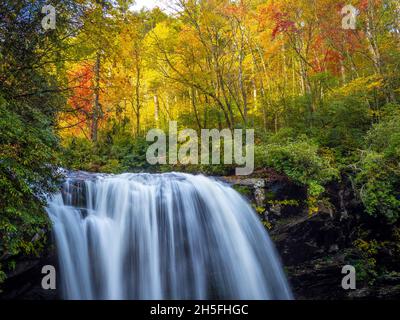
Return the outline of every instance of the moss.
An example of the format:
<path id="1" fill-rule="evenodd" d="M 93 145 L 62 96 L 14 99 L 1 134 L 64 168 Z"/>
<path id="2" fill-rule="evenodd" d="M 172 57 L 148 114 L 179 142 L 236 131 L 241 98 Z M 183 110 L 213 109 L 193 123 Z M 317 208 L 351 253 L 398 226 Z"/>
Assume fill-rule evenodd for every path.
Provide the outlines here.
<path id="1" fill-rule="evenodd" d="M 267 201 L 276 199 L 276 193 L 272 191 L 268 191 L 265 193 L 265 197 Z"/>
<path id="2" fill-rule="evenodd" d="M 268 199 L 267 204 L 274 205 L 289 206 L 296 207 L 300 206 L 300 204 L 298 200 L 290 199 L 286 199 L 284 200 L 269 200 Z"/>
<path id="3" fill-rule="evenodd" d="M 248 198 L 251 198 L 253 190 L 252 192 L 252 189 L 250 187 L 238 185 L 234 185 L 233 188 L 239 193 L 244 196 Z"/>

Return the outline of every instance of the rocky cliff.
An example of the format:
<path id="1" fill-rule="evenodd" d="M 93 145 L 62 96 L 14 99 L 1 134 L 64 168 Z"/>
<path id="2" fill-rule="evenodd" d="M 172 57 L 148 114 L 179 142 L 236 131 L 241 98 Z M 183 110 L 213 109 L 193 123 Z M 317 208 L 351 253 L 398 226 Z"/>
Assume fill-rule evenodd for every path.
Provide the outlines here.
<path id="1" fill-rule="evenodd" d="M 307 208 L 305 189 L 292 183 L 285 177 L 270 172 L 262 174 L 257 178 L 247 179 L 229 177 L 223 178 L 250 200 L 268 229 L 281 257 L 296 299 L 396 299 L 400 298 L 400 244 L 399 229 L 394 226 L 380 224 L 374 219 L 366 214 L 348 184 L 328 186 L 325 198 L 320 204 L 318 212 L 310 215 Z M 344 265 L 353 265 L 356 269 L 356 290 L 343 290 L 341 283 L 344 276 L 341 272 Z"/>

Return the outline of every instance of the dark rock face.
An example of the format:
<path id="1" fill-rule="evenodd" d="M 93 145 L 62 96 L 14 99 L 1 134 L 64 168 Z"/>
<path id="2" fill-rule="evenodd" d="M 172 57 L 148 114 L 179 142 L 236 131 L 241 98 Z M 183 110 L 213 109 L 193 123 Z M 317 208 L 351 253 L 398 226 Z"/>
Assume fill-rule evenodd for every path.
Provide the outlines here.
<path id="1" fill-rule="evenodd" d="M 306 190 L 292 183 L 283 177 L 268 174 L 264 181 L 265 212 L 261 214 L 261 220 L 267 220 L 270 227 L 270 234 L 281 257 L 296 299 L 309 300 L 364 299 L 398 299 L 400 295 L 400 260 L 398 240 L 389 237 L 392 228 L 385 225 L 377 225 L 377 222 L 366 214 L 349 187 L 345 185 L 329 186 L 327 190 L 330 206 L 321 205 L 318 213 L 310 216 L 305 203 L 306 197 Z M 373 264 L 374 270 L 367 270 L 371 267 L 365 263 L 366 258 L 363 252 L 354 245 L 357 239 L 364 237 L 368 233 L 386 245 L 373 257 Z M 380 270 L 381 274 L 368 277 L 356 273 L 356 290 L 343 290 L 342 285 L 342 279 L 347 274 L 342 274 L 343 265 L 357 265 L 363 269 L 373 272 Z M 257 207 L 254 192 L 260 187 L 247 185 L 250 179 L 246 179 L 246 184 L 254 193 L 248 197 Z M 229 182 L 238 185 L 244 185 L 240 179 L 225 179 Z"/>
<path id="2" fill-rule="evenodd" d="M 310 216 L 304 212 L 284 221 L 278 221 L 272 230 L 271 235 L 279 249 L 284 261 L 285 265 L 292 265 L 301 263 L 305 263 L 313 259 L 317 259 L 323 256 L 335 254 L 350 246 L 355 239 L 353 239 L 352 232 L 356 226 L 354 220 L 348 219 L 342 220 L 335 215 L 331 216 L 325 213 L 320 213 Z"/>
<path id="3" fill-rule="evenodd" d="M 341 274 L 342 267 L 350 263 L 347 258 L 348 249 L 351 245 L 351 241 L 347 235 L 348 227 L 346 223 L 342 223 L 326 214 L 318 214 L 310 217 L 305 213 L 287 223 L 283 223 L 273 228 L 271 232 L 272 237 L 282 258 L 283 263 L 287 272 L 296 299 L 343 299 L 348 297 L 348 292 L 341 287 L 342 278 L 346 275 Z"/>
<path id="4" fill-rule="evenodd" d="M 46 274 L 41 274 L 43 266 L 48 265 L 53 265 L 58 271 L 56 254 L 51 240 L 48 244 L 48 249 L 45 250 L 40 257 L 20 257 L 16 258 L 16 268 L 11 272 L 7 273 L 7 278 L 1 287 L 2 291 L 0 294 L 0 300 L 9 300 L 13 299 L 24 300 L 55 300 L 59 298 L 59 294 L 57 290 L 47 290 L 43 289 L 41 283 L 43 278 Z"/>

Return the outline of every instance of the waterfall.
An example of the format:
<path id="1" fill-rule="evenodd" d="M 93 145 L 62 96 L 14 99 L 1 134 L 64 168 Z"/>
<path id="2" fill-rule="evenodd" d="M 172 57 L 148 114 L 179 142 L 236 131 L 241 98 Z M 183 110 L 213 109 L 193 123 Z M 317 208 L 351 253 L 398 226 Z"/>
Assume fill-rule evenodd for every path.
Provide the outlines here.
<path id="1" fill-rule="evenodd" d="M 54 227 L 54 232 L 59 261 L 59 280 L 63 298 L 68 299 L 281 299 L 292 299 L 291 293 L 274 247 L 265 229 L 246 200 L 226 184 L 210 178 L 179 173 L 157 174 L 89 175 L 85 178 L 70 176 L 63 185 L 61 192 L 50 199 L 47 210 Z"/>

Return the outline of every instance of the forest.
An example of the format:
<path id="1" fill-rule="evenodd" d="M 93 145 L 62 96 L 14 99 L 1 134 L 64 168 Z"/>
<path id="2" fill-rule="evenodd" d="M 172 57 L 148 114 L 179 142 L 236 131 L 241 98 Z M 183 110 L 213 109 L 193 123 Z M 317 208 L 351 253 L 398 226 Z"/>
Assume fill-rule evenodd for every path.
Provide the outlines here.
<path id="1" fill-rule="evenodd" d="M 45 231 L 50 225 L 45 209 L 48 194 L 57 190 L 61 177 L 59 169 L 104 173 L 145 172 L 184 172 L 214 176 L 233 176 L 234 165 L 174 164 L 150 165 L 146 160 L 147 132 L 154 128 L 168 131 L 170 121 L 176 121 L 179 129 L 255 129 L 255 177 L 261 177 L 271 172 L 281 175 L 306 191 L 303 201 L 310 216 L 320 214 L 321 208 L 331 206 L 329 186 L 344 186 L 349 189 L 358 205 L 358 212 L 374 225 L 390 231 L 378 237 L 367 228 L 355 243 L 368 263 L 367 278 L 376 278 L 380 271 L 375 258 L 390 240 L 396 256 L 400 260 L 400 8 L 398 0 L 167 0 L 168 9 L 133 10 L 134 0 L 2 0 L 0 5 L 0 283 L 6 279 L 6 274 L 16 267 L 16 257 L 23 255 L 39 255 L 45 245 Z M 41 10 L 49 4 L 56 10 Z"/>

